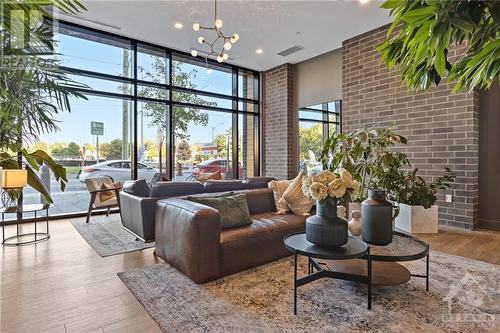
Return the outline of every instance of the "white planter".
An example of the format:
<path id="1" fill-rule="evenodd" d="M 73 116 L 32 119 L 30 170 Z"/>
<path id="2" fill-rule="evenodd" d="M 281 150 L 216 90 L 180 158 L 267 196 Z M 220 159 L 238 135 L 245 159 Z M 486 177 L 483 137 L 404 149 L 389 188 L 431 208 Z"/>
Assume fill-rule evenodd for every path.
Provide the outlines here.
<path id="1" fill-rule="evenodd" d="M 438 233 L 438 206 L 434 205 L 430 208 L 426 209 L 422 206 L 412 206 L 405 204 L 399 204 L 400 210 L 399 214 L 396 218 L 395 225 L 398 228 L 410 233 Z"/>

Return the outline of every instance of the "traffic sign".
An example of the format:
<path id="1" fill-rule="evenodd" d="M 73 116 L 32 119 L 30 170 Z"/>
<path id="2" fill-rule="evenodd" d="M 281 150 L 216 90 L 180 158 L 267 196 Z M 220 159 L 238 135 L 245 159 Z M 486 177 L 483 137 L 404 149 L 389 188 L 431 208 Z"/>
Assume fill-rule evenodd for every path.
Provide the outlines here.
<path id="1" fill-rule="evenodd" d="M 104 124 L 105 123 L 92 121 L 91 124 L 91 135 L 104 135 Z"/>

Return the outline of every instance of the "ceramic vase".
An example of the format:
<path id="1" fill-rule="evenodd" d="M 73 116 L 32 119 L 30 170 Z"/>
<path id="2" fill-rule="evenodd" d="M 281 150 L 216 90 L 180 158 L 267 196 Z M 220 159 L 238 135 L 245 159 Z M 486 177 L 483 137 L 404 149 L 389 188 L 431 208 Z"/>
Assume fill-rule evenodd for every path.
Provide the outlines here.
<path id="1" fill-rule="evenodd" d="M 352 236 L 357 236 L 361 235 L 361 213 L 357 210 L 353 210 L 351 214 L 351 219 L 348 224 L 348 229 Z"/>
<path id="2" fill-rule="evenodd" d="M 375 245 L 387 245 L 392 242 L 392 233 L 393 229 L 392 220 L 393 213 L 392 210 L 393 206 L 385 197 L 385 190 L 368 190 L 368 199 L 362 202 L 362 209 L 361 213 L 362 217 L 362 221 L 361 228 L 363 241 Z"/>
<path id="3" fill-rule="evenodd" d="M 324 247 L 337 247 L 346 244 L 348 240 L 348 223 L 346 219 L 337 216 L 337 199 L 329 197 L 325 199 L 317 202 L 316 215 L 308 217 L 306 220 L 306 239 L 312 243 Z"/>

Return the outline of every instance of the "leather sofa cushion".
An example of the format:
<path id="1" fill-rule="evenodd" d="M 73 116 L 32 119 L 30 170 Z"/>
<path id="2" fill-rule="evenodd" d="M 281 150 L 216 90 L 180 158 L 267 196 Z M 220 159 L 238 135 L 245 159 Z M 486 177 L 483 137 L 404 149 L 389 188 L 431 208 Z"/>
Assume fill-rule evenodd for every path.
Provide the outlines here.
<path id="1" fill-rule="evenodd" d="M 244 185 L 246 189 L 252 189 L 265 188 L 267 187 L 269 182 L 276 180 L 275 178 L 271 177 L 248 177 L 243 180 L 243 185 Z"/>
<path id="2" fill-rule="evenodd" d="M 251 237 L 257 237 L 261 234 L 277 231 L 293 230 L 301 227 L 305 227 L 306 216 L 295 215 L 291 214 L 282 215 L 278 215 L 274 212 L 270 212 L 266 213 L 252 215 L 253 224 L 236 228 L 221 230 L 221 244 L 228 242 L 236 241 Z"/>
<path id="3" fill-rule="evenodd" d="M 213 181 L 208 181 L 203 185 L 204 187 L 204 191 L 207 193 L 222 192 L 240 190 L 246 189 L 245 188 L 241 180 L 223 180 L 217 181 L 211 180 Z"/>
<path id="4" fill-rule="evenodd" d="M 247 269 L 290 255 L 291 253 L 284 247 L 283 240 L 288 234 L 305 231 L 305 217 L 291 214 L 283 215 L 277 215 L 274 213 L 266 213 L 253 216 L 254 222 L 248 226 L 231 229 L 227 229 L 221 232 L 220 257 L 220 272 L 221 276 L 232 274 Z"/>
<path id="5" fill-rule="evenodd" d="M 203 193 L 204 189 L 203 185 L 199 182 L 196 181 L 192 182 L 181 181 L 177 182 L 173 181 L 171 182 L 158 182 L 153 185 L 150 194 L 151 197 L 160 197 L 165 198 L 169 197 L 182 196 Z"/>
<path id="6" fill-rule="evenodd" d="M 149 197 L 151 189 L 149 185 L 147 183 L 145 179 L 139 179 L 137 180 L 125 181 L 123 185 L 123 191 L 130 194 L 143 197 Z"/>

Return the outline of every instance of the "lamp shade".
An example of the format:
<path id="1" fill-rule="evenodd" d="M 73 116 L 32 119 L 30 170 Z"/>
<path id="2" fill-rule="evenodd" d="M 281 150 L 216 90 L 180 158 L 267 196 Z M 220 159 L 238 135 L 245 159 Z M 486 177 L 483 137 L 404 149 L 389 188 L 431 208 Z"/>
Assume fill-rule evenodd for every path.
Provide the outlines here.
<path id="1" fill-rule="evenodd" d="M 27 176 L 28 178 L 27 170 L 21 169 L 22 170 L 16 169 L 3 169 L 1 179 L 1 188 L 24 188 L 27 184 Z"/>

